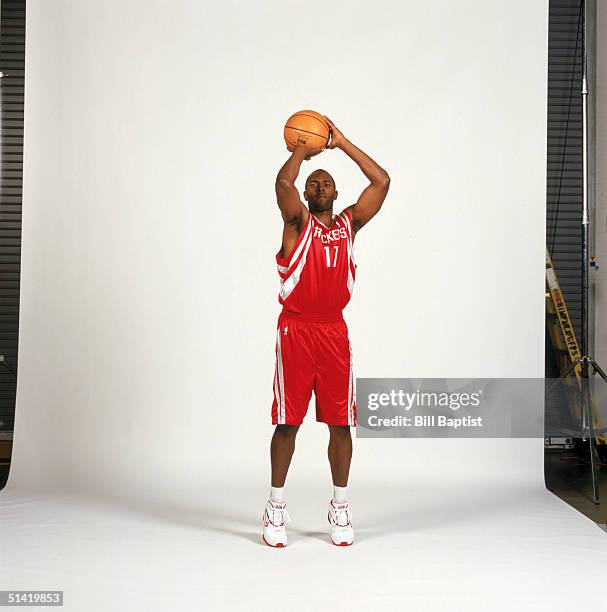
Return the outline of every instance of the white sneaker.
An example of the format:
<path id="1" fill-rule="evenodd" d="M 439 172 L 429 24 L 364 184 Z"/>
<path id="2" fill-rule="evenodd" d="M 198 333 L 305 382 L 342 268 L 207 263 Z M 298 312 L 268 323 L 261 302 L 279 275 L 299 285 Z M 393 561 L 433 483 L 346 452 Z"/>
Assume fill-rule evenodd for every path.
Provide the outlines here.
<path id="1" fill-rule="evenodd" d="M 328 519 L 331 526 L 331 539 L 334 544 L 338 546 L 348 546 L 352 544 L 354 539 L 354 533 L 351 521 L 352 516 L 349 507 L 349 502 L 338 502 L 331 500 L 329 504 Z"/>
<path id="2" fill-rule="evenodd" d="M 285 547 L 287 544 L 287 538 L 285 526 L 286 522 L 291 520 L 286 509 L 286 502 L 277 503 L 268 500 L 263 516 L 263 539 L 266 544 L 273 547 Z"/>

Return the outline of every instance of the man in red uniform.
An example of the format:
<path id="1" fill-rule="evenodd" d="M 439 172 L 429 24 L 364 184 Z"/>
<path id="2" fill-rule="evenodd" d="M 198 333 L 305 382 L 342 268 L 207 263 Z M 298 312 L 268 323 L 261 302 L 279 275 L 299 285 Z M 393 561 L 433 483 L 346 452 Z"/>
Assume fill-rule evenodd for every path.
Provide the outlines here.
<path id="1" fill-rule="evenodd" d="M 328 453 L 334 487 L 334 496 L 330 502 L 328 515 L 332 542 L 337 545 L 350 545 L 353 541 L 353 531 L 347 493 L 347 484 L 352 453 L 351 427 L 356 425 L 355 385 L 348 331 L 342 313 L 352 294 L 356 267 L 353 256 L 353 244 L 356 234 L 379 210 L 388 192 L 390 179 L 386 171 L 345 137 L 329 118 L 324 116 L 331 129 L 330 149 L 339 148 L 356 162 L 370 183 L 362 192 L 357 202 L 334 216 L 333 204 L 338 195 L 334 180 L 326 170 L 316 170 L 307 178 L 303 195 L 308 204 L 307 208 L 300 199 L 295 184 L 302 161 L 320 153 L 324 148 L 296 147 L 278 173 L 275 185 L 278 203 L 284 223 L 281 248 L 276 257 L 281 286 L 279 300 L 284 308 L 278 318 L 272 423 L 276 425 L 271 444 L 271 493 L 263 517 L 264 541 L 271 546 L 280 547 L 287 545 L 285 522 L 289 520 L 284 499 L 284 484 L 294 449 L 296 435 L 305 415 L 313 390 L 316 398 L 316 421 L 327 423 L 330 434 Z"/>

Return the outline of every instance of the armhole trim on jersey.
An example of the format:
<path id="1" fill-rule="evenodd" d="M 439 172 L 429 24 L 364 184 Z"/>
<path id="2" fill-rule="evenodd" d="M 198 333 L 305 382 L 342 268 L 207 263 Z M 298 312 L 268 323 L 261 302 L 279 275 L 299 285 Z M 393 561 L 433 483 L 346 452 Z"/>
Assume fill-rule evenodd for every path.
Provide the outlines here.
<path id="1" fill-rule="evenodd" d="M 276 254 L 276 259 L 279 271 L 286 273 L 299 256 L 302 250 L 308 234 L 311 230 L 312 224 L 312 214 L 309 213 L 308 219 L 301 233 L 291 254 L 287 258 L 280 257 L 280 249 Z"/>
<path id="2" fill-rule="evenodd" d="M 338 216 L 343 219 L 346 225 L 349 236 L 350 243 L 353 244 L 354 240 L 353 225 L 353 220 L 352 216 L 348 210 L 344 209 Z"/>
<path id="3" fill-rule="evenodd" d="M 351 245 L 353 244 L 354 238 L 352 226 L 352 218 L 345 208 L 338 216 L 338 217 L 342 219 L 346 227 L 348 235 L 348 239 Z"/>
<path id="4" fill-rule="evenodd" d="M 339 216 L 343 221 L 346 227 L 348 247 L 348 257 L 349 261 L 348 268 L 348 288 L 351 295 L 354 283 L 354 276 L 356 268 L 356 264 L 354 259 L 353 238 L 351 220 L 351 216 L 344 210 Z"/>

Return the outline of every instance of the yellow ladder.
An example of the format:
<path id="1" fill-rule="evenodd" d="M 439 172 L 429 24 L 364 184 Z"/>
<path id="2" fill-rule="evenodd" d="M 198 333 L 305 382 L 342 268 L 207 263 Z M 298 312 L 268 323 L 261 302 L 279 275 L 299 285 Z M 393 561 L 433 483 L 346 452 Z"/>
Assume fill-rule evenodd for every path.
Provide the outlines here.
<path id="1" fill-rule="evenodd" d="M 547 327 L 551 342 L 555 350 L 560 374 L 565 380 L 571 391 L 568 395 L 570 409 L 576 422 L 581 422 L 581 410 L 580 395 L 582 374 L 581 357 L 582 357 L 568 311 L 548 249 L 546 249 L 546 299 Z M 593 397 L 590 394 L 590 407 L 595 431 L 602 428 L 598 411 Z M 607 440 L 604 436 L 596 435 L 597 444 L 606 444 Z M 572 370 L 575 378 L 570 377 Z"/>

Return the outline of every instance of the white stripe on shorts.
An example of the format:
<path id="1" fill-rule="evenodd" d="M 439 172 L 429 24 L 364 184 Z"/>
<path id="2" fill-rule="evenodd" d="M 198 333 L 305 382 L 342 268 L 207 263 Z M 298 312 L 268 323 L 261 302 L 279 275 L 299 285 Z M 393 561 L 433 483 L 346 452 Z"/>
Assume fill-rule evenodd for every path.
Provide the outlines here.
<path id="1" fill-rule="evenodd" d="M 353 374 L 353 359 L 352 350 L 349 342 L 350 362 L 349 382 L 348 403 L 348 425 L 354 426 L 354 408 L 353 408 L 355 400 L 355 382 Z"/>
<path id="2" fill-rule="evenodd" d="M 285 410 L 284 387 L 283 369 L 280 336 L 280 324 L 277 329 L 277 370 L 279 393 L 278 398 L 278 410 L 277 421 L 280 425 L 285 423 Z"/>

